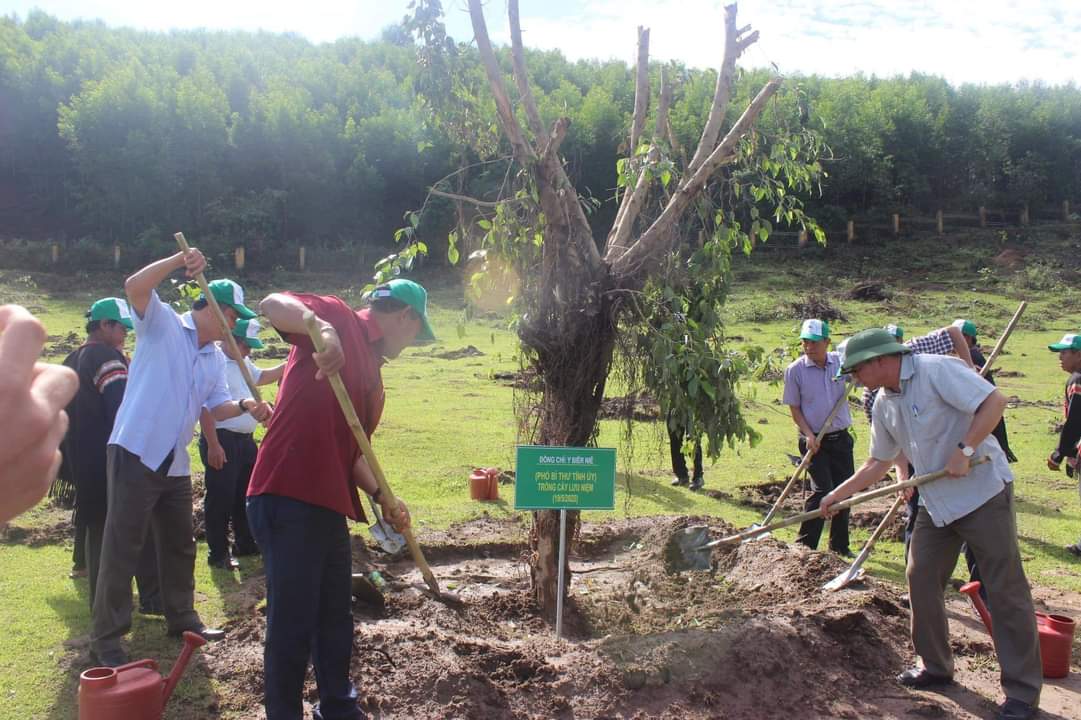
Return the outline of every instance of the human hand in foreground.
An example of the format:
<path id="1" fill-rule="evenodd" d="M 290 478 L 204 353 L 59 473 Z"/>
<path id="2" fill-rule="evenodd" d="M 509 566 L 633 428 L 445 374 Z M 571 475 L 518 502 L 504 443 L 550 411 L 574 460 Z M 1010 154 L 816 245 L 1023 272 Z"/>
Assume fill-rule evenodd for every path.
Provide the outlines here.
<path id="1" fill-rule="evenodd" d="M 183 256 L 186 277 L 195 278 L 198 274 L 203 272 L 207 266 L 207 262 L 204 255 L 196 248 L 190 248 Z"/>
<path id="2" fill-rule="evenodd" d="M 38 362 L 47 334 L 41 323 L 24 308 L 14 305 L 0 306 L 0 398 L 0 436 L 4 437 L 0 449 L 0 524 L 33 506 L 45 495 L 59 468 L 61 457 L 58 447 L 67 429 L 68 419 L 64 409 L 78 388 L 78 376 L 65 366 Z"/>
<path id="3" fill-rule="evenodd" d="M 970 467 L 970 459 L 964 455 L 961 449 L 957 448 L 952 453 L 944 469 L 950 477 L 961 477 L 968 474 Z"/>
<path id="4" fill-rule="evenodd" d="M 207 445 L 207 465 L 212 468 L 217 470 L 221 470 L 227 460 L 226 454 L 223 447 L 219 442 L 212 445 L 208 442 Z"/>
<path id="5" fill-rule="evenodd" d="M 832 506 L 836 504 L 838 500 L 832 491 L 820 500 L 819 509 L 823 518 L 831 518 L 836 512 Z"/>

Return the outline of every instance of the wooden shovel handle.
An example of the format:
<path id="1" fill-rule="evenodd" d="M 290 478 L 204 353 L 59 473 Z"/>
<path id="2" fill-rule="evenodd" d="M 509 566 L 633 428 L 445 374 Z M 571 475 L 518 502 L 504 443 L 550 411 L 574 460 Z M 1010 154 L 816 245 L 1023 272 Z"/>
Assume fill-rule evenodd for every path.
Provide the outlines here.
<path id="1" fill-rule="evenodd" d="M 832 506 L 833 510 L 840 511 L 909 487 L 917 486 L 947 476 L 945 469 L 936 472 L 914 477 L 906 480 L 853 496 Z M 783 519 L 761 527 L 753 528 L 710 542 L 702 547 L 706 548 L 742 541 L 768 533 L 774 530 L 822 517 L 821 511 L 816 509 Z M 989 456 L 982 456 L 971 461 L 969 468 L 991 461 Z"/>
<path id="2" fill-rule="evenodd" d="M 246 384 L 253 398 L 258 402 L 262 402 L 262 396 L 247 366 L 240 354 L 236 341 L 229 327 L 226 319 L 216 299 L 211 292 L 204 274 L 201 272 L 196 275 L 196 279 L 207 301 L 223 332 L 224 340 L 229 347 L 233 357 L 242 358 L 237 363 Z M 186 255 L 191 250 L 182 232 L 176 232 L 174 236 L 182 252 Z"/>
<path id="3" fill-rule="evenodd" d="M 338 373 L 334 372 L 327 376 L 334 394 L 359 447 L 373 473 L 381 493 L 392 503 L 396 502 L 396 498 L 386 479 L 380 464 L 369 442 L 351 399 Z M 410 528 L 406 528 L 402 533 L 417 566 L 430 590 L 437 596 L 441 595 L 438 583 L 428 564 L 424 555 Z M 324 352 L 325 343 L 321 334 L 321 328 L 314 313 L 307 309 L 302 316 L 309 335 L 317 352 Z"/>
<path id="4" fill-rule="evenodd" d="M 1027 305 L 1027 301 L 1022 301 L 1018 307 L 1015 313 L 1007 325 L 991 353 L 986 359 L 985 363 L 980 372 L 981 376 L 986 377 L 993 363 L 997 358 L 1005 343 L 1008 338 L 1017 324 Z"/>

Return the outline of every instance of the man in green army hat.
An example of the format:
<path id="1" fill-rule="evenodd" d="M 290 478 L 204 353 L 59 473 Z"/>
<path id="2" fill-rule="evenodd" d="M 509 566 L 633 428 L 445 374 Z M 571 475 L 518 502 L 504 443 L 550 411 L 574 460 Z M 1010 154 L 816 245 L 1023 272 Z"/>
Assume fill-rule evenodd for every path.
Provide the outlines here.
<path id="1" fill-rule="evenodd" d="M 883 388 L 873 407 L 869 457 L 852 477 L 821 500 L 822 515 L 830 515 L 833 505 L 881 480 L 903 451 L 919 475 L 945 469 L 948 476 L 921 485 L 920 505 L 907 564 L 913 645 L 923 664 L 898 675 L 900 684 L 917 689 L 952 683 L 954 667 L 944 603 L 944 589 L 964 543 L 969 545 L 980 565 L 995 615 L 993 634 L 1006 699 L 995 717 L 1004 720 L 1026 720 L 1036 715 L 1042 683 L 1042 671 L 1034 610 L 1018 547 L 1013 504 L 1013 476 L 999 443 L 989 438 L 1007 402 L 1003 394 L 967 367 L 947 357 L 915 354 L 883 328 L 860 331 L 848 341 L 843 369 L 868 388 Z M 989 457 L 991 462 L 970 466 L 972 457 Z"/>

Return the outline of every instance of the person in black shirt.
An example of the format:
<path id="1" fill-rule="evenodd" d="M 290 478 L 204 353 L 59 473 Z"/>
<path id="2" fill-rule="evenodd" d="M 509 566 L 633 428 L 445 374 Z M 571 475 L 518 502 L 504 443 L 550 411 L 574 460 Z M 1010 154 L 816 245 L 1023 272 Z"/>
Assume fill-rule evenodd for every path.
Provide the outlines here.
<path id="1" fill-rule="evenodd" d="M 67 409 L 69 428 L 61 446 L 62 454 L 61 474 L 75 489 L 75 528 L 83 537 L 89 581 L 89 602 L 93 606 L 106 514 L 106 445 L 126 387 L 128 362 L 122 350 L 128 332 L 133 326 L 126 301 L 119 298 L 103 298 L 93 304 L 87 314 L 87 342 L 66 357 L 63 364 L 76 372 L 79 378 L 79 389 Z M 139 590 L 141 612 L 149 614 L 161 614 L 155 546 L 153 542 L 147 542 L 136 578 Z"/>
<path id="2" fill-rule="evenodd" d="M 977 342 L 977 333 L 975 325 L 971 321 L 959 319 L 952 324 L 961 329 L 963 337 L 967 343 L 973 364 L 977 371 L 981 371 L 986 362 Z M 1004 416 L 991 433 L 997 440 L 1009 463 L 1017 462 L 1017 458 L 1010 450 L 1007 430 Z M 992 385 L 996 384 L 993 377 L 994 372 L 989 372 L 985 377 Z"/>
<path id="3" fill-rule="evenodd" d="M 1077 475 L 1078 445 L 1081 440 L 1081 334 L 1065 334 L 1061 341 L 1047 346 L 1052 351 L 1058 353 L 1061 368 L 1070 375 L 1065 387 L 1064 400 L 1064 409 L 1065 421 L 1062 427 L 1058 446 L 1050 455 L 1047 461 L 1048 468 L 1058 472 L 1064 459 L 1067 464 L 1066 471 L 1069 476 Z M 1066 546 L 1066 550 L 1077 557 L 1081 557 L 1081 539 L 1077 542 Z M 1081 492 L 1081 475 L 1079 475 L 1079 492 Z"/>

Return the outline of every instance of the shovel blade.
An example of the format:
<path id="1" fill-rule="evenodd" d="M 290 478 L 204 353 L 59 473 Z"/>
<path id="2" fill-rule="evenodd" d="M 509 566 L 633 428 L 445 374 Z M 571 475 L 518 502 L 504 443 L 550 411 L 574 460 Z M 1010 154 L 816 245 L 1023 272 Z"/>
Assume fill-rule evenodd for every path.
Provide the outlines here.
<path id="1" fill-rule="evenodd" d="M 707 525 L 684 527 L 680 532 L 674 535 L 670 542 L 676 545 L 677 553 L 669 553 L 669 557 L 674 564 L 678 564 L 684 569 L 707 570 L 711 568 L 712 553 L 709 544 L 709 531 Z"/>
<path id="2" fill-rule="evenodd" d="M 757 534 L 752 537 L 744 538 L 741 543 L 753 542 L 759 540 L 770 537 L 771 533 L 767 531 L 760 534 Z M 762 527 L 759 523 L 754 523 L 746 530 L 749 531 L 757 530 Z"/>
<path id="3" fill-rule="evenodd" d="M 397 554 L 403 551 L 407 545 L 404 537 L 393 529 L 381 522 L 379 522 L 368 527 L 372 537 L 383 551 L 391 555 Z"/>
<path id="4" fill-rule="evenodd" d="M 822 586 L 824 590 L 832 591 L 836 591 L 841 589 L 853 582 L 864 578 L 865 572 L 861 565 L 854 564 L 834 578 Z"/>

